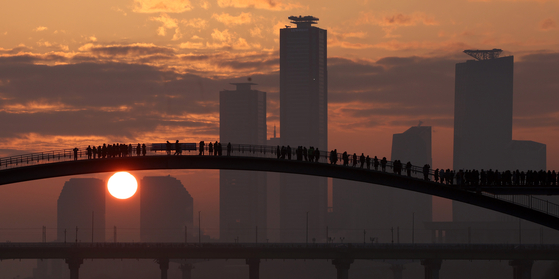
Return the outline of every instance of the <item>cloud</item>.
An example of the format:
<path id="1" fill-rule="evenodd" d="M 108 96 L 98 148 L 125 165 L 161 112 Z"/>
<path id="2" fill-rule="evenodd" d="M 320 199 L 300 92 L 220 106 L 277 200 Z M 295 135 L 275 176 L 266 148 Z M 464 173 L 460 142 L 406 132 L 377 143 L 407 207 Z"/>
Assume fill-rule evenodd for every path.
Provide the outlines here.
<path id="1" fill-rule="evenodd" d="M 206 0 L 201 0 L 200 3 L 200 7 L 206 10 L 208 10 L 211 6 L 211 4 Z"/>
<path id="2" fill-rule="evenodd" d="M 33 31 L 38 32 L 44 31 L 48 29 L 48 28 L 44 26 L 40 26 L 34 29 L 33 30 Z"/>
<path id="3" fill-rule="evenodd" d="M 219 7 L 226 8 L 224 7 L 247 8 L 252 8 L 268 10 L 281 11 L 304 8 L 303 6 L 297 3 L 285 3 L 280 0 L 218 0 L 217 2 Z"/>
<path id="4" fill-rule="evenodd" d="M 133 11 L 139 13 L 161 13 L 159 12 L 168 13 L 180 13 L 191 10 L 193 7 L 189 0 L 134 0 L 135 5 Z"/>
<path id="5" fill-rule="evenodd" d="M 173 18 L 172 18 L 165 13 L 160 13 L 162 14 L 158 17 L 151 17 L 150 20 L 153 21 L 162 22 L 160 23 L 164 24 L 157 29 L 157 34 L 160 36 L 165 36 L 166 34 L 166 30 L 175 28 L 175 36 L 172 38 L 175 39 L 178 35 L 179 39 L 181 37 L 179 28 L 178 27 L 178 20 Z"/>
<path id="6" fill-rule="evenodd" d="M 548 18 L 541 21 L 539 26 L 540 28 L 540 30 L 546 31 L 550 30 L 557 29 L 557 25 L 555 21 L 551 18 Z"/>
<path id="7" fill-rule="evenodd" d="M 222 30 L 224 31 L 219 31 L 218 29 L 214 29 L 211 35 L 211 37 L 215 40 L 223 42 L 229 42 L 232 40 L 233 36 L 228 30 L 229 29 Z"/>
<path id="8" fill-rule="evenodd" d="M 398 28 L 405 27 L 416 26 L 420 24 L 426 26 L 430 26 L 439 25 L 438 21 L 422 12 L 415 12 L 411 14 L 396 13 L 388 14 L 385 13 L 381 14 L 375 14 L 371 12 L 361 12 L 356 22 L 357 25 L 365 24 L 378 26 L 382 27 L 385 32 L 385 37 L 398 37 L 391 33 Z"/>
<path id="9" fill-rule="evenodd" d="M 236 25 L 247 24 L 252 22 L 252 17 L 251 13 L 246 13 L 244 12 L 237 16 L 233 16 L 227 13 L 215 14 L 215 12 L 212 16 L 212 18 L 216 19 L 217 21 L 222 23 L 228 26 L 232 26 Z"/>
<path id="10" fill-rule="evenodd" d="M 187 20 L 185 19 L 181 20 L 181 23 L 188 27 L 192 27 L 198 29 L 205 29 L 208 25 L 208 21 L 201 18 L 195 18 Z"/>

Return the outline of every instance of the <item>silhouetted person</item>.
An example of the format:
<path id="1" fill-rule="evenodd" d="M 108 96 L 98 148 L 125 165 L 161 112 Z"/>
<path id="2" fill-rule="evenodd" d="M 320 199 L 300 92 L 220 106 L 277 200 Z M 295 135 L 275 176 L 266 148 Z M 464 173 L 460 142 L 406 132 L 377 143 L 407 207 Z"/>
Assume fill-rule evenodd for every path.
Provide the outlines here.
<path id="1" fill-rule="evenodd" d="M 90 145 L 88 145 L 88 148 L 87 146 L 86 151 L 88 159 L 92 159 L 92 149 Z"/>
<path id="2" fill-rule="evenodd" d="M 434 181 L 438 183 L 439 179 L 439 169 L 437 168 L 434 172 Z"/>
<path id="3" fill-rule="evenodd" d="M 308 151 L 306 147 L 303 147 L 303 156 L 305 161 L 308 161 Z"/>
<path id="4" fill-rule="evenodd" d="M 208 152 L 210 156 L 213 154 L 213 145 L 211 141 L 208 145 Z"/>
<path id="5" fill-rule="evenodd" d="M 373 164 L 375 171 L 378 171 L 379 161 L 376 155 L 373 159 Z"/>
<path id="6" fill-rule="evenodd" d="M 147 150 L 146 145 L 144 144 L 142 144 L 142 156 L 146 156 Z"/>
<path id="7" fill-rule="evenodd" d="M 173 155 L 182 155 L 182 150 L 181 146 L 178 139 L 177 141 L 176 139 L 175 148 L 175 154 Z"/>
<path id="8" fill-rule="evenodd" d="M 382 161 L 381 159 L 381 168 L 383 172 L 387 172 L 386 171 L 387 160 L 386 157 L 383 157 Z"/>
<path id="9" fill-rule="evenodd" d="M 344 151 L 343 155 L 342 153 L 343 166 L 348 166 L 349 161 L 349 157 L 347 151 Z"/>
<path id="10" fill-rule="evenodd" d="M 360 157 L 360 168 L 363 168 L 364 167 L 365 157 L 363 152 Z"/>
<path id="11" fill-rule="evenodd" d="M 365 161 L 366 161 L 366 165 L 368 170 L 370 169 L 371 161 L 371 157 L 370 159 L 369 155 L 367 155 Z"/>
<path id="12" fill-rule="evenodd" d="M 77 160 L 78 152 L 79 149 L 76 147 L 73 149 L 74 157 L 75 162 Z"/>
<path id="13" fill-rule="evenodd" d="M 314 154 L 315 160 L 317 162 L 319 162 L 320 156 L 320 152 L 318 148 L 317 147 L 314 151 L 315 156 Z"/>
<path id="14" fill-rule="evenodd" d="M 423 174 L 424 180 L 429 181 L 429 176 L 430 166 L 429 164 L 425 164 L 423 168 Z"/>
<path id="15" fill-rule="evenodd" d="M 406 165 L 406 172 L 408 177 L 411 177 L 411 173 L 412 165 L 410 161 L 408 161 Z"/>
<path id="16" fill-rule="evenodd" d="M 167 155 L 171 155 L 171 151 L 172 147 L 170 142 L 168 141 L 166 141 L 166 151 Z"/>
<path id="17" fill-rule="evenodd" d="M 290 146 L 288 145 L 286 149 L 286 153 L 287 153 L 288 160 L 291 160 L 291 153 L 292 151 Z"/>
<path id="18" fill-rule="evenodd" d="M 205 145 L 204 141 L 200 141 L 199 146 L 199 155 L 204 155 L 204 149 Z"/>
<path id="19" fill-rule="evenodd" d="M 141 155 L 141 146 L 139 142 L 136 148 L 136 155 L 139 156 Z"/>
<path id="20" fill-rule="evenodd" d="M 280 147 L 281 146 L 277 145 L 276 152 L 277 159 L 280 159 L 281 155 L 281 152 Z"/>
<path id="21" fill-rule="evenodd" d="M 217 140 L 214 144 L 214 154 L 212 155 L 216 156 L 218 155 L 219 149 L 219 145 Z"/>
<path id="22" fill-rule="evenodd" d="M 228 142 L 227 147 L 227 156 L 230 156 L 232 147 L 230 142 Z"/>
<path id="23" fill-rule="evenodd" d="M 446 174 L 444 169 L 441 169 L 440 172 L 440 179 L 442 184 L 444 184 L 446 179 Z"/>
<path id="24" fill-rule="evenodd" d="M 355 152 L 352 157 L 352 166 L 355 167 L 356 167 L 357 163 L 357 156 Z"/>

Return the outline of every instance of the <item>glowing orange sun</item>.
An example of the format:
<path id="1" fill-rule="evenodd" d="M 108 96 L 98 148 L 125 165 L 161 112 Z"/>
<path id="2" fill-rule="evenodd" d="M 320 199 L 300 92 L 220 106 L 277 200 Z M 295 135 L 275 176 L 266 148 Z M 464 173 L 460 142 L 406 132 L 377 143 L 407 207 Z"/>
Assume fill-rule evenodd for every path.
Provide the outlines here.
<path id="1" fill-rule="evenodd" d="M 127 172 L 118 172 L 111 176 L 111 177 L 108 181 L 108 190 L 110 194 L 116 198 L 121 199 L 125 199 L 129 198 L 135 194 L 137 190 L 138 186 L 137 180 L 134 176 Z"/>

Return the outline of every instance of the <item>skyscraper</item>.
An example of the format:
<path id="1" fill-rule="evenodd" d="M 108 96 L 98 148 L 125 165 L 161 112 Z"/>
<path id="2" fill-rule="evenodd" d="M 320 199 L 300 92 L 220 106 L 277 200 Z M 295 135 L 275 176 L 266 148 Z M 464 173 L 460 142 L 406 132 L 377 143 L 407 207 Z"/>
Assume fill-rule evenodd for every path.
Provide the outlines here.
<path id="1" fill-rule="evenodd" d="M 494 49 L 485 51 L 464 51 L 478 59 L 456 64 L 455 83 L 454 147 L 453 168 L 457 170 L 462 169 L 499 169 L 510 168 L 506 155 L 505 147 L 512 141 L 512 116 L 513 94 L 513 66 L 514 60 L 513 56 L 499 57 L 501 50 Z"/>
<path id="2" fill-rule="evenodd" d="M 290 16 L 290 21 L 298 26 L 295 28 L 287 27 L 280 30 L 280 133 L 282 145 L 294 147 L 299 146 L 314 147 L 326 152 L 328 147 L 327 140 L 327 34 L 326 30 L 311 26 L 317 23 L 318 18 L 310 16 L 300 17 Z M 280 178 L 280 212 L 281 240 L 289 242 L 305 241 L 305 228 L 308 213 L 309 237 L 320 239 L 324 237 L 327 208 L 327 178 L 321 178 L 296 175 L 282 174 Z"/>
<path id="3" fill-rule="evenodd" d="M 253 241 L 256 237 L 257 231 L 260 239 L 266 239 L 267 214 L 266 173 L 260 172 L 220 170 L 220 240 L 230 242 L 237 240 L 241 242 Z M 266 92 L 250 89 L 254 83 L 232 83 L 236 86 L 236 90 L 225 90 L 220 92 L 220 140 L 224 146 L 230 142 L 234 144 L 246 144 L 265 145 L 267 140 L 266 109 Z"/>
<path id="4" fill-rule="evenodd" d="M 189 231 L 195 231 L 193 225 L 193 199 L 180 181 L 173 177 L 169 176 L 145 176 L 140 182 L 139 188 L 140 198 L 140 239 L 144 242 L 181 242 L 185 241 L 185 225 Z"/>
<path id="5" fill-rule="evenodd" d="M 394 134 L 392 143 L 391 160 L 400 160 L 404 165 L 409 161 L 412 165 L 421 167 L 428 163 L 432 167 L 432 151 L 431 130 L 431 126 L 414 126 L 405 131 L 404 133 Z M 432 221 L 432 196 L 410 191 L 393 189 L 395 198 L 393 203 L 394 209 L 391 217 L 399 223 L 406 223 L 405 220 L 409 220 L 410 214 L 414 217 L 414 222 L 419 230 L 423 229 L 423 223 Z M 424 233 L 422 241 L 428 239 Z"/>
<path id="6" fill-rule="evenodd" d="M 511 170 L 546 169 L 545 144 L 528 141 L 512 141 L 513 101 L 513 56 L 500 57 L 502 50 L 498 49 L 491 50 L 465 50 L 464 52 L 476 59 L 456 64 L 455 85 L 454 145 L 453 169 L 457 170 L 480 169 L 487 170 Z M 503 220 L 509 217 L 486 210 L 457 202 L 453 202 L 453 221 L 487 221 L 492 222 L 498 219 Z M 519 161 L 518 156 L 524 156 Z"/>
<path id="7" fill-rule="evenodd" d="M 105 183 L 101 180 L 93 178 L 72 178 L 65 183 L 57 202 L 57 241 L 77 242 L 105 242 L 105 198 L 106 192 Z"/>

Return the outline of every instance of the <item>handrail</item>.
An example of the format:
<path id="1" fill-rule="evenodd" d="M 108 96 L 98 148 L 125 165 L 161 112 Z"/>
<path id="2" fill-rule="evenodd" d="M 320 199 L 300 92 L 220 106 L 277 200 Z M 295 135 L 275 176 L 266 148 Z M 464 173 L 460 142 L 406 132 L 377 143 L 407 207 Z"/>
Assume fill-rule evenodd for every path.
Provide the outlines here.
<path id="1" fill-rule="evenodd" d="M 58 162 L 78 160 L 88 160 L 88 155 L 85 148 L 78 148 L 75 158 L 73 149 L 51 150 L 52 151 L 30 153 L 0 158 L 0 169 L 7 169 L 16 168 L 21 166 L 46 164 L 54 162 Z M 528 195 L 498 195 L 487 192 L 481 192 L 482 195 L 521 206 L 559 218 L 559 205 L 551 202 Z M 277 150 L 279 146 L 243 144 L 231 144 L 231 155 L 245 157 L 270 158 L 278 158 Z M 371 165 L 369 170 L 364 163 L 362 168 L 359 155 L 356 162 L 353 161 L 352 155 L 349 155 L 349 162 L 348 167 L 338 163 L 338 167 L 351 168 L 355 167 L 374 172 L 382 170 L 374 170 L 371 157 Z M 412 166 L 409 179 L 419 179 L 423 180 L 423 167 L 417 166 Z M 152 144 L 146 144 L 146 155 L 153 156 L 161 156 L 165 155 L 165 151 L 157 150 L 151 150 Z M 317 163 L 330 163 L 330 152 L 322 149 Z M 182 154 L 184 156 L 199 155 L 199 144 L 196 145 L 197 150 Z M 222 146 L 221 155 L 215 153 L 215 149 L 212 150 L 215 155 L 220 156 L 227 156 L 227 146 Z M 297 148 L 291 148 L 291 160 L 297 160 Z M 390 170 L 394 171 L 394 161 L 387 161 L 387 171 Z M 132 152 L 129 156 L 144 156 L 136 153 L 136 145 L 132 145 Z M 204 146 L 204 155 L 209 156 L 209 143 Z M 342 157 L 342 153 L 337 153 L 338 162 L 343 162 Z M 407 176 L 405 166 L 402 166 L 402 176 Z M 431 168 L 427 177 L 433 177 L 434 172 Z M 110 158 L 94 159 L 95 160 L 106 160 Z M 460 187 L 452 184 L 447 187 Z M 474 192 L 469 190 L 462 189 L 463 191 Z M 173 148 L 171 154 L 175 152 Z M 285 160 L 289 160 L 287 156 Z M 174 149 L 174 143 L 172 145 Z"/>

